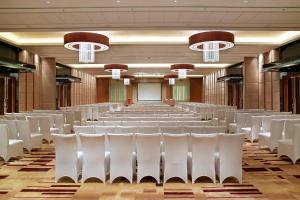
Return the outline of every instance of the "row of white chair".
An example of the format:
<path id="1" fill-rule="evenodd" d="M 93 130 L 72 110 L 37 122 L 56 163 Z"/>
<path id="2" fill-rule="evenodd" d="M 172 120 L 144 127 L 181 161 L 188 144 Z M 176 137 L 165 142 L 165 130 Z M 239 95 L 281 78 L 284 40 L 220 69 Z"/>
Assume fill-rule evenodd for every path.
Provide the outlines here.
<path id="1" fill-rule="evenodd" d="M 108 126 L 204 126 L 217 125 L 212 123 L 214 122 L 212 121 L 87 121 L 82 123 L 84 125 L 89 125 Z"/>
<path id="2" fill-rule="evenodd" d="M 55 145 L 56 157 L 55 180 L 57 181 L 62 177 L 66 176 L 72 178 L 76 183 L 81 172 L 81 164 L 83 161 L 82 170 L 82 183 L 93 176 L 105 182 L 107 172 L 109 172 L 111 184 L 117 177 L 125 177 L 132 183 L 135 172 L 137 167 L 137 183 L 147 176 L 152 176 L 159 184 L 160 178 L 161 160 L 163 170 L 164 182 L 173 177 L 181 178 L 184 182 L 188 182 L 188 172 L 192 177 L 193 184 L 198 177 L 205 176 L 210 178 L 215 182 L 217 174 L 221 183 L 228 177 L 235 177 L 241 184 L 242 180 L 242 152 L 243 134 L 236 134 L 232 135 L 226 134 L 222 134 L 218 135 L 214 134 L 206 135 L 192 134 L 192 152 L 188 154 L 188 134 L 162 134 L 157 133 L 151 134 L 136 134 L 135 139 L 132 134 L 109 134 L 109 152 L 105 152 L 105 134 L 84 134 L 80 133 L 79 136 L 82 147 L 82 152 L 78 152 L 77 139 L 76 135 L 53 135 Z M 163 143 L 163 150 L 161 150 L 161 143 Z"/>
<path id="3" fill-rule="evenodd" d="M 300 144 L 299 140 L 300 134 L 300 129 L 296 127 L 298 126 L 296 125 L 300 124 L 300 119 L 275 119 L 271 120 L 271 127 L 270 132 L 267 132 L 259 133 L 259 143 L 260 147 L 264 147 L 267 146 L 272 151 L 274 151 L 278 146 L 278 156 L 283 155 L 285 155 L 289 157 L 292 161 L 295 164 L 297 160 L 300 156 Z"/>

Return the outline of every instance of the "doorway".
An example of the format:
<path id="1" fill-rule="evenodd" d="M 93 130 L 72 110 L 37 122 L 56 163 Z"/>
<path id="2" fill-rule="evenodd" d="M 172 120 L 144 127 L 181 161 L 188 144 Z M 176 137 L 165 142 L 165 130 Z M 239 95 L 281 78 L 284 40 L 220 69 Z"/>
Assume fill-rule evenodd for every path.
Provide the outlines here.
<path id="1" fill-rule="evenodd" d="M 6 113 L 9 113 L 18 112 L 17 91 L 17 76 L 14 76 L 9 74 L 3 73 L 5 74 L 0 74 L 0 114 L 2 115 Z"/>

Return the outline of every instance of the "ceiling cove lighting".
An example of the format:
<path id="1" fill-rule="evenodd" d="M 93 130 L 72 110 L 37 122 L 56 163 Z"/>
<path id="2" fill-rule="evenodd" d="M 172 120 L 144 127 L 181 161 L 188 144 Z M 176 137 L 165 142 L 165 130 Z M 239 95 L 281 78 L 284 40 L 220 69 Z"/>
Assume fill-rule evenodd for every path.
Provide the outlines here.
<path id="1" fill-rule="evenodd" d="M 172 63 L 142 63 L 136 64 L 138 63 L 134 63 L 130 64 L 125 64 L 130 68 L 138 69 L 143 68 L 170 68 L 170 65 L 172 65 Z M 196 63 L 194 64 L 195 68 L 223 68 L 229 66 L 230 66 L 230 64 L 222 63 Z M 106 64 L 69 64 L 67 65 L 73 68 L 104 68 L 104 65 Z"/>
<path id="2" fill-rule="evenodd" d="M 170 86 L 171 85 L 175 85 L 176 80 L 178 77 L 178 75 L 174 74 L 168 74 L 170 75 L 166 75 L 165 74 L 164 79 L 168 80 Z"/>
<path id="3" fill-rule="evenodd" d="M 187 71 L 193 71 L 195 68 L 193 64 L 175 64 L 171 65 L 171 71 L 176 72 L 178 72 L 178 79 L 185 79 L 187 76 Z"/>
<path id="4" fill-rule="evenodd" d="M 203 58 L 204 62 L 219 62 L 220 58 L 219 53 L 220 50 L 225 50 L 233 47 L 234 45 L 234 36 L 232 33 L 223 31 L 212 31 L 208 32 L 204 32 L 195 34 L 189 37 L 189 47 L 191 50 L 198 51 L 203 51 Z"/>
<path id="5" fill-rule="evenodd" d="M 82 63 L 94 63 L 95 61 L 95 52 L 101 51 L 105 51 L 109 49 L 109 38 L 103 35 L 95 33 L 85 32 L 72 32 L 74 33 L 69 33 L 65 35 L 64 36 L 64 47 L 71 50 L 78 51 L 79 51 L 79 62 Z"/>
<path id="6" fill-rule="evenodd" d="M 124 64 L 106 64 L 108 65 L 104 65 L 104 71 L 109 72 L 113 73 L 112 74 L 112 79 L 120 79 L 121 77 L 121 72 L 125 72 L 128 71 L 128 66 Z"/>
<path id="7" fill-rule="evenodd" d="M 124 85 L 130 85 L 130 80 L 133 80 L 134 78 L 134 76 L 130 75 L 122 75 L 121 78 L 123 79 L 124 83 Z"/>

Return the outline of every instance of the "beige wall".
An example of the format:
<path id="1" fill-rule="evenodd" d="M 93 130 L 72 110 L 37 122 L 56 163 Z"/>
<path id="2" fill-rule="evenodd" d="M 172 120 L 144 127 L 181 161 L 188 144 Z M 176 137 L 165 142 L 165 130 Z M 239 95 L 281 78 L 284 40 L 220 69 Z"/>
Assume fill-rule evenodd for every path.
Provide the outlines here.
<path id="1" fill-rule="evenodd" d="M 215 104 L 226 105 L 227 103 L 227 83 L 223 81 L 221 82 L 217 82 L 217 78 L 222 76 L 226 75 L 226 69 L 221 69 L 221 70 L 214 72 L 205 76 L 204 79 L 204 85 L 203 83 L 204 90 L 203 88 L 204 94 L 204 102 L 207 103 Z"/>
<path id="2" fill-rule="evenodd" d="M 72 76 L 75 76 L 81 78 L 81 83 L 72 83 L 71 88 L 71 104 L 72 106 L 86 104 L 92 104 L 97 102 L 97 88 L 96 77 L 76 69 L 72 69 Z"/>

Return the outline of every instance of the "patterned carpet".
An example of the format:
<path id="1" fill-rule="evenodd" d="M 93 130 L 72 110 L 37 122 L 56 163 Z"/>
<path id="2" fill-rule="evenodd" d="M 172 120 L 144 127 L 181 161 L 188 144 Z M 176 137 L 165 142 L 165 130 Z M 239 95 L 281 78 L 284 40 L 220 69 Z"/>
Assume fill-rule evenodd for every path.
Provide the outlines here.
<path id="1" fill-rule="evenodd" d="M 30 154 L 26 153 L 22 159 L 18 159 L 10 160 L 5 166 L 0 160 L 0 199 L 12 199 L 16 200 L 31 199 L 35 200 L 48 199 L 74 199 L 78 200 L 87 199 L 103 200 L 122 199 L 131 200 L 188 199 L 207 199 L 211 200 L 215 199 L 222 200 L 234 199 L 251 200 L 261 200 L 272 199 L 285 200 L 300 199 L 300 160 L 296 165 L 292 165 L 290 160 L 286 157 L 277 158 L 276 153 L 270 153 L 268 149 L 259 149 L 257 143 L 252 144 L 246 141 L 243 150 L 243 184 L 237 184 L 234 179 L 229 179 L 223 184 L 214 184 L 204 178 L 199 179 L 196 184 L 185 184 L 176 179 L 166 184 L 155 184 L 151 178 L 147 179 L 141 184 L 130 184 L 122 178 L 113 184 L 105 184 L 92 180 L 84 184 L 79 183 L 75 184 L 68 179 L 61 180 L 60 183 L 54 183 L 54 161 L 55 157 L 53 145 L 44 144 L 42 148 L 34 149 Z"/>

